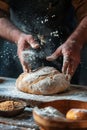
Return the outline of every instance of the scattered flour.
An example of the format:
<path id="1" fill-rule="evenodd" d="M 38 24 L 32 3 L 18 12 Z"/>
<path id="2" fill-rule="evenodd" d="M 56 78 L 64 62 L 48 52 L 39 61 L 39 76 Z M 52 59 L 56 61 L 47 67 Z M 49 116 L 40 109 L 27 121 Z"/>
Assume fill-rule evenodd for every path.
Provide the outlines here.
<path id="1" fill-rule="evenodd" d="M 52 118 L 55 119 L 53 118 L 60 120 L 65 120 L 65 118 L 63 114 L 59 111 L 53 107 L 51 106 L 43 108 L 40 109 L 37 107 L 34 108 L 34 112 L 38 113 L 37 114 L 42 116 L 45 117 L 52 119 Z"/>

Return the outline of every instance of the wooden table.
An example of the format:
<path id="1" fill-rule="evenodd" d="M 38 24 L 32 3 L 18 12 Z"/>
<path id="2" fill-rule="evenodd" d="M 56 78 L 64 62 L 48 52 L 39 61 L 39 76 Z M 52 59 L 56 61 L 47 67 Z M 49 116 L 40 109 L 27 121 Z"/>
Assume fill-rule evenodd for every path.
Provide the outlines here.
<path id="1" fill-rule="evenodd" d="M 8 117 L 0 117 L 0 130 L 38 130 L 39 129 L 37 125 L 35 123 L 32 116 L 32 109 L 30 108 L 26 108 L 23 113 L 15 117 L 11 117 L 7 118 Z"/>
<path id="2" fill-rule="evenodd" d="M 43 102 L 45 102 L 64 99 L 65 100 L 78 100 L 87 102 L 87 86 L 83 86 L 73 85 L 72 84 L 68 91 L 65 92 L 60 94 L 57 94 L 49 96 L 38 95 L 28 94 L 21 92 L 15 87 L 15 83 L 16 79 L 9 78 L 5 78 L 1 77 L 3 79 L 4 79 L 2 83 L 0 83 L 0 99 L 20 99 L 26 102 L 28 106 L 31 106 L 29 107 L 31 108 L 27 107 L 26 108 L 22 114 L 13 118 L 10 118 L 0 117 L 0 129 L 5 130 L 37 130 L 38 128 L 33 119 L 32 115 L 32 111 L 33 107 L 37 106 Z"/>

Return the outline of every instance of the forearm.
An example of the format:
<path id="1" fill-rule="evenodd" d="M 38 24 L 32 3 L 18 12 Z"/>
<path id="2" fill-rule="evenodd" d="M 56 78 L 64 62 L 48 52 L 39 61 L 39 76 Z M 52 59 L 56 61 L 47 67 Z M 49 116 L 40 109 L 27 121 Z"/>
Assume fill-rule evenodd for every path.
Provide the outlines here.
<path id="1" fill-rule="evenodd" d="M 3 17 L 1 18 L 0 19 L 0 37 L 2 37 L 6 39 L 15 43 L 17 43 L 20 35 L 22 32 L 14 25 L 10 22 L 10 20 L 4 17 Z"/>
<path id="2" fill-rule="evenodd" d="M 8 19 L 10 14 L 9 10 L 10 10 L 9 2 L 6 1 L 8 0 L 0 0 L 0 37 L 2 37 L 13 42 L 17 43 L 19 35 L 20 35 L 21 31 L 17 29 L 17 27 L 11 23 L 9 19 Z"/>
<path id="3" fill-rule="evenodd" d="M 75 30 L 68 39 L 69 40 L 73 41 L 74 43 L 78 43 L 78 45 L 81 49 L 86 42 L 87 40 L 87 16 L 83 18 L 80 23 Z"/>

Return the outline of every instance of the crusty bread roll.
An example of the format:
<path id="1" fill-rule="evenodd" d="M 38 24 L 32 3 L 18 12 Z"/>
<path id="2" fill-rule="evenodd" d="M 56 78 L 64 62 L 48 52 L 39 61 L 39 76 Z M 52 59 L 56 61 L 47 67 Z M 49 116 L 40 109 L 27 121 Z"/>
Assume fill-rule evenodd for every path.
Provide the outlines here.
<path id="1" fill-rule="evenodd" d="M 74 120 L 87 120 L 87 109 L 71 109 L 67 112 L 66 117 L 67 119 Z"/>
<path id="2" fill-rule="evenodd" d="M 53 94 L 65 91 L 70 85 L 69 81 L 66 80 L 64 74 L 61 73 L 53 67 L 51 67 L 45 66 L 47 67 L 43 67 L 34 72 L 26 73 L 21 74 L 16 81 L 16 87 L 21 91 L 28 93 L 43 95 L 46 95 Z"/>

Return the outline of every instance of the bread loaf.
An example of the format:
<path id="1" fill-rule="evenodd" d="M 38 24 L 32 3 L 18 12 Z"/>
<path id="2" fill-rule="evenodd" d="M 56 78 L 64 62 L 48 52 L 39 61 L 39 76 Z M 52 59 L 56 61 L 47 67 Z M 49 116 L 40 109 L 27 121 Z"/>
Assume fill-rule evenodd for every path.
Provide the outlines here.
<path id="1" fill-rule="evenodd" d="M 74 120 L 87 120 L 87 109 L 71 109 L 67 112 L 66 117 L 67 119 Z"/>
<path id="2" fill-rule="evenodd" d="M 53 67 L 51 67 L 45 66 L 47 67 L 43 67 L 34 72 L 26 73 L 21 74 L 16 81 L 16 86 L 19 90 L 24 92 L 27 93 L 37 94 L 42 95 L 46 95 L 58 93 L 65 91 L 69 86 L 70 85 L 69 81 L 67 81 L 64 75 L 64 74 L 61 73 Z"/>

